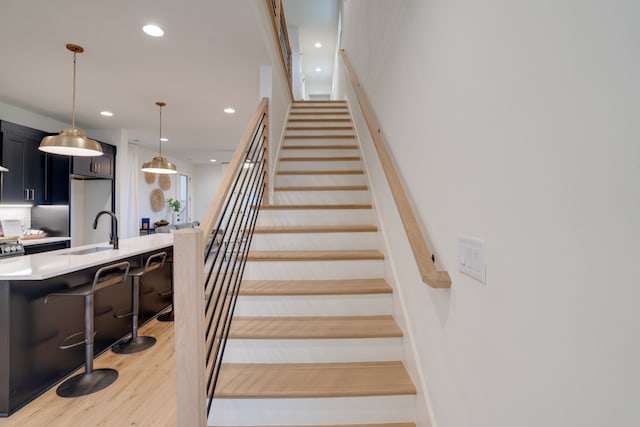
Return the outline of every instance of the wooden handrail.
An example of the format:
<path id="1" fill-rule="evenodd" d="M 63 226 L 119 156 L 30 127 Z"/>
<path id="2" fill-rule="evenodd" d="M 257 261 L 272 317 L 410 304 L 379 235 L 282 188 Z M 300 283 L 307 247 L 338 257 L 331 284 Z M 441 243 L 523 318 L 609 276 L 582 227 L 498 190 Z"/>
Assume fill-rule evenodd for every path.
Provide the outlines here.
<path id="1" fill-rule="evenodd" d="M 241 141 L 232 158 L 224 174 L 218 190 L 211 201 L 203 217 L 200 227 L 204 231 L 204 235 L 209 236 L 213 230 L 215 223 L 219 216 L 230 189 L 232 181 L 238 172 L 243 166 L 243 158 L 251 142 L 253 134 L 262 116 L 268 114 L 268 98 L 264 97 L 261 101 L 257 109 L 244 132 Z M 265 201 L 268 197 L 268 192 L 265 192 Z M 268 164 L 264 169 L 268 172 Z M 264 159 L 269 159 L 267 154 Z"/>
<path id="2" fill-rule="evenodd" d="M 407 195 L 394 165 L 385 140 L 381 133 L 380 126 L 368 103 L 366 96 L 355 74 L 343 49 L 339 51 L 349 79 L 352 85 L 362 111 L 383 169 L 388 182 L 408 239 L 423 282 L 434 288 L 450 288 L 451 280 L 447 271 L 438 271 L 432 260 L 432 254 L 428 248 L 423 234 L 419 226 Z"/>
<path id="3" fill-rule="evenodd" d="M 287 82 L 289 90 L 290 98 L 293 101 L 292 74 L 292 52 L 290 44 L 282 0 L 266 0 L 268 10 L 270 11 L 270 18 L 272 23 L 273 31 L 277 48 L 280 55 L 281 63 L 284 72 L 287 77 Z M 283 32 L 285 38 L 287 54 L 289 58 L 289 67 L 286 63 L 280 39 L 281 32 Z"/>

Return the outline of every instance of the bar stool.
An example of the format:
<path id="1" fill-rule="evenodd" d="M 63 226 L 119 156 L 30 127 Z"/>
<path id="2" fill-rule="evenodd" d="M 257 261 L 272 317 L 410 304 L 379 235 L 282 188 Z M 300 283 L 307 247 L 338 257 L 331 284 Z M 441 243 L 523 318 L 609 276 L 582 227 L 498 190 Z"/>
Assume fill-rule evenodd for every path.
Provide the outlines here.
<path id="1" fill-rule="evenodd" d="M 131 338 L 120 342 L 112 347 L 113 352 L 119 354 L 130 354 L 139 352 L 147 349 L 156 343 L 156 338 L 149 336 L 138 336 L 138 324 L 140 285 L 140 281 L 145 274 L 158 269 L 163 266 L 167 256 L 167 252 L 159 252 L 148 257 L 144 266 L 140 268 L 131 271 L 127 274 L 132 278 L 132 325 Z"/>
<path id="2" fill-rule="evenodd" d="M 96 292 L 110 286 L 122 283 L 126 278 L 129 270 L 130 264 L 126 261 L 99 268 L 95 274 L 92 282 L 88 283 L 49 294 L 44 298 L 45 305 L 50 297 L 79 296 L 84 297 L 84 332 L 74 334 L 66 338 L 60 343 L 59 348 L 64 350 L 85 344 L 85 372 L 65 380 L 56 390 L 57 395 L 64 397 L 78 397 L 87 395 L 103 389 L 112 384 L 118 378 L 118 372 L 113 369 L 93 369 L 94 329 L 94 296 Z M 73 344 L 64 344 L 70 339 L 84 333 L 84 340 Z"/>

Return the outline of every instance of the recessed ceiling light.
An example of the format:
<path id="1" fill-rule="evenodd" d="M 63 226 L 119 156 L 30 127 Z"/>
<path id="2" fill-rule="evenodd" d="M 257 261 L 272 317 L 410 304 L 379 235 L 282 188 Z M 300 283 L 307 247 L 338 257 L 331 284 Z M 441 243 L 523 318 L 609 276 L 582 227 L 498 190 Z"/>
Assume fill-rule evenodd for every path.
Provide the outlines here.
<path id="1" fill-rule="evenodd" d="M 149 24 L 150 25 L 146 25 L 143 27 L 143 31 L 147 34 L 154 37 L 160 37 L 164 35 L 164 31 L 159 27 L 155 25 Z"/>
<path id="2" fill-rule="evenodd" d="M 210 159 L 210 162 L 214 163 L 218 160 L 215 159 Z"/>
<path id="3" fill-rule="evenodd" d="M 322 44 L 320 42 L 316 42 L 314 46 L 317 48 L 323 47 L 322 46 Z"/>
<path id="4" fill-rule="evenodd" d="M 228 107 L 223 110 L 226 113 L 231 114 L 235 113 L 235 109 L 230 107 Z"/>
<path id="5" fill-rule="evenodd" d="M 317 72 L 321 72 L 323 70 L 320 68 L 315 68 L 316 73 Z"/>
<path id="6" fill-rule="evenodd" d="M 113 115 L 113 113 L 109 111 L 102 111 L 101 110 L 100 115 L 108 117 L 112 117 Z"/>
<path id="7" fill-rule="evenodd" d="M 168 142 L 168 138 L 160 138 L 160 141 L 164 142 Z"/>

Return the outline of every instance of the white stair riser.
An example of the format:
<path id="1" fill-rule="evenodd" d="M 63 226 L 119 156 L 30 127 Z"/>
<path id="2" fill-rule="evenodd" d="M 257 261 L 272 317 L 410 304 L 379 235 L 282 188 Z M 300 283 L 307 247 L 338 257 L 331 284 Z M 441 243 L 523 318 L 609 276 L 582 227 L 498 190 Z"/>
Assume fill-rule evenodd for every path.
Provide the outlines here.
<path id="1" fill-rule="evenodd" d="M 285 171 L 314 171 L 337 170 L 362 170 L 362 164 L 360 160 L 334 160 L 330 161 L 278 161 L 278 170 Z"/>
<path id="2" fill-rule="evenodd" d="M 343 100 L 307 100 L 303 101 L 294 101 L 291 105 L 292 108 L 301 107 L 311 107 L 315 106 L 326 107 L 332 106 L 347 107 L 348 104 Z"/>
<path id="3" fill-rule="evenodd" d="M 318 109 L 310 108 L 300 109 L 293 107 L 291 111 L 289 118 L 298 118 L 306 116 L 321 117 L 321 118 L 328 117 L 338 116 L 342 118 L 350 118 L 349 111 L 345 108 L 336 108 Z"/>
<path id="4" fill-rule="evenodd" d="M 298 145 L 302 145 L 310 147 L 314 147 L 328 145 L 358 145 L 358 140 L 353 138 L 312 138 L 314 139 L 307 138 L 289 138 L 284 141 L 284 146 Z M 286 152 L 286 150 L 281 150 L 280 153 Z"/>
<path id="5" fill-rule="evenodd" d="M 334 398 L 300 398 L 278 399 L 214 399 L 208 421 L 208 425 L 214 426 L 255 426 L 314 425 L 415 422 L 415 403 L 416 397 L 411 394 L 401 396 L 377 396 Z"/>
<path id="6" fill-rule="evenodd" d="M 402 343 L 402 338 L 361 338 L 357 339 L 297 339 L 277 339 L 273 340 L 257 339 L 228 339 L 223 360 L 224 363 L 329 363 L 352 362 L 379 362 L 393 360 L 401 360 L 403 356 Z"/>
<path id="7" fill-rule="evenodd" d="M 368 295 L 323 295 L 301 296 L 240 296 L 237 300 L 237 304 L 234 312 L 234 316 L 275 316 L 279 317 L 298 316 L 346 316 L 369 315 L 392 315 L 392 300 L 391 294 L 370 294 Z"/>
<path id="8" fill-rule="evenodd" d="M 281 160 L 283 158 L 301 157 L 314 159 L 312 158 L 317 157 L 360 157 L 360 150 L 356 148 L 352 149 L 317 149 L 283 149 L 280 153 Z M 348 146 L 352 144 L 344 144 Z"/>
<path id="9" fill-rule="evenodd" d="M 313 136 L 324 135 L 351 135 L 355 136 L 353 129 L 329 129 L 321 128 L 321 126 L 317 126 L 313 125 L 314 128 L 317 127 L 318 129 L 307 129 L 303 130 L 295 129 L 287 129 L 285 134 L 285 138 L 288 139 L 293 136 L 305 136 L 309 135 Z M 349 123 L 345 123 L 338 126 L 344 126 L 349 127 L 352 125 Z M 293 127 L 310 127 L 305 125 L 293 125 Z"/>
<path id="10" fill-rule="evenodd" d="M 299 210 L 264 210 L 260 211 L 257 222 L 258 226 L 283 225 L 351 225 L 374 224 L 374 213 L 373 209 L 316 209 L 310 210 L 303 209 Z"/>
<path id="11" fill-rule="evenodd" d="M 353 260 L 345 261 L 247 261 L 243 277 L 244 280 L 292 280 L 296 279 L 321 280 L 329 279 L 333 280 L 344 279 L 353 279 L 376 278 L 384 277 L 384 260 Z"/>
<path id="12" fill-rule="evenodd" d="M 377 232 L 338 232 L 334 233 L 254 233 L 251 250 L 355 250 L 378 249 Z"/>
<path id="13" fill-rule="evenodd" d="M 276 175 L 275 186 L 314 186 L 355 185 L 367 185 L 368 183 L 364 174 L 333 174 L 329 175 Z"/>
<path id="14" fill-rule="evenodd" d="M 335 204 L 363 204 L 370 203 L 370 195 L 368 191 L 364 190 L 350 190 L 346 191 L 275 191 L 273 198 L 275 204 L 308 204 L 312 205 Z"/>

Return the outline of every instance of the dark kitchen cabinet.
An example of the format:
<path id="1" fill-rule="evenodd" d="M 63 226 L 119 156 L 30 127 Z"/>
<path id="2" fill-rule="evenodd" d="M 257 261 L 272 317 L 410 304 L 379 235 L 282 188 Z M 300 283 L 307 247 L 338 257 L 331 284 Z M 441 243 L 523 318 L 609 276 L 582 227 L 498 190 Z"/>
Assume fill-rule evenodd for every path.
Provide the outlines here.
<path id="1" fill-rule="evenodd" d="M 72 173 L 77 176 L 87 178 L 114 179 L 115 147 L 108 144 L 101 143 L 104 153 L 102 156 L 92 157 L 73 157 L 73 162 Z"/>
<path id="2" fill-rule="evenodd" d="M 3 173 L 3 181 L 2 202 L 9 203 L 32 203 L 36 205 L 45 204 L 69 204 L 69 157 L 62 156 L 45 153 L 38 149 L 42 138 L 50 134 L 45 132 L 8 122 L 2 121 L 0 125 L 0 139 L 2 146 L 1 150 L 2 158 L 0 163 L 10 171 Z"/>

